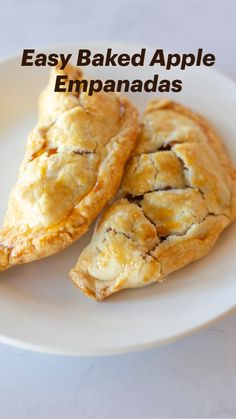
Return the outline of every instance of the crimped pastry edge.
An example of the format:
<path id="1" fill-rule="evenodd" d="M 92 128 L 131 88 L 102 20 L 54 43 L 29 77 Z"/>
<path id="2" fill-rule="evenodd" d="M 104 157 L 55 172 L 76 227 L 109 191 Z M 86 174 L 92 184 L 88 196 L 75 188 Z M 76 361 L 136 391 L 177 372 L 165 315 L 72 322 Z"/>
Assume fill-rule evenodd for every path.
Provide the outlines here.
<path id="1" fill-rule="evenodd" d="M 217 154 L 223 172 L 227 171 L 231 180 L 231 205 L 230 210 L 231 216 L 227 217 L 224 215 L 212 216 L 213 221 L 207 235 L 201 239 L 194 237 L 188 241 L 188 246 L 184 247 L 178 254 L 175 266 L 165 272 L 162 269 L 162 275 L 147 284 L 148 285 L 152 282 L 163 282 L 167 275 L 182 267 L 207 255 L 212 249 L 221 232 L 236 218 L 236 169 L 230 160 L 225 147 L 212 127 L 202 116 L 179 104 L 169 100 L 155 99 L 149 103 L 146 112 L 161 108 L 170 109 L 177 112 L 181 112 L 181 114 L 191 118 L 202 128 L 207 137 L 209 143 Z M 100 301 L 123 288 L 122 286 L 125 281 L 122 280 L 122 284 L 117 283 L 114 285 L 109 284 L 109 281 L 102 281 L 95 277 L 89 274 L 87 263 L 80 257 L 75 267 L 70 270 L 69 275 L 74 284 L 87 296 L 95 300 Z M 106 208 L 97 223 L 101 224 L 106 210 Z M 94 234 L 96 234 L 96 225 Z"/>
<path id="2" fill-rule="evenodd" d="M 58 225 L 33 234 L 27 229 L 16 231 L 16 228 L 5 228 L 0 231 L 0 271 L 7 269 L 14 265 L 19 264 L 26 263 L 52 255 L 61 251 L 70 245 L 84 234 L 105 205 L 115 194 L 120 184 L 122 177 L 125 164 L 135 145 L 139 129 L 137 109 L 124 97 L 118 96 L 120 105 L 123 109 L 123 118 L 121 128 L 117 135 L 109 141 L 109 151 L 106 157 L 100 164 L 96 183 L 92 189 L 79 203 L 71 212 L 67 218 Z M 109 182 L 112 177 L 113 183 Z"/>

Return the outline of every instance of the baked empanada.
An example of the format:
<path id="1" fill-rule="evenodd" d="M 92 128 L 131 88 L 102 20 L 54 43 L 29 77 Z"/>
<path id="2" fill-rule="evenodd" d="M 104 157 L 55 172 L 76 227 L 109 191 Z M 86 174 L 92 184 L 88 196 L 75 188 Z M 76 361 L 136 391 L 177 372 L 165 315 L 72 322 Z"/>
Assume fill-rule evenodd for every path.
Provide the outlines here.
<path id="1" fill-rule="evenodd" d="M 56 74 L 67 75 L 69 80 L 82 79 L 82 73 L 74 67 L 69 65 L 62 71 L 57 68 L 52 72 L 48 86 L 41 95 L 39 103 L 39 122 L 36 128 L 29 134 L 24 160 L 21 167 L 18 180 L 10 196 L 8 209 L 0 235 L 0 271 L 13 265 L 28 262 L 48 256 L 62 250 L 84 234 L 90 224 L 108 201 L 112 198 L 120 184 L 122 177 L 124 166 L 135 144 L 139 130 L 139 125 L 137 111 L 126 99 L 111 93 L 95 93 L 91 96 L 84 92 L 76 93 L 54 93 Z"/>
<path id="2" fill-rule="evenodd" d="M 168 100 L 154 100 L 148 107 L 144 115 L 142 132 L 132 156 L 127 165 L 120 193 L 120 199 L 113 203 L 103 214 L 95 230 L 92 241 L 82 253 L 75 268 L 71 270 L 70 277 L 74 282 L 87 296 L 100 300 L 124 288 L 143 287 L 156 281 L 161 282 L 170 273 L 207 254 L 213 246 L 220 233 L 236 217 L 236 173 L 220 141 L 208 123 L 199 116 L 182 106 Z"/>

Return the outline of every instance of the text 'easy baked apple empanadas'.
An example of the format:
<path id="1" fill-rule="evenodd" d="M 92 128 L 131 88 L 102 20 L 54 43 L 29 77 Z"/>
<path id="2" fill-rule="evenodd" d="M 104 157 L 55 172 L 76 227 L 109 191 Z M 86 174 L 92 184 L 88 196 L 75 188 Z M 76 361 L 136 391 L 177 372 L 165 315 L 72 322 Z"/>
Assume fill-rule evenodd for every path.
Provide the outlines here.
<path id="1" fill-rule="evenodd" d="M 39 108 L 39 122 L 36 128 L 30 133 L 27 144 L 25 157 L 21 167 L 18 180 L 10 196 L 8 208 L 3 227 L 0 233 L 0 271 L 16 264 L 28 262 L 59 252 L 80 237 L 84 233 L 106 203 L 112 198 L 120 184 L 124 166 L 135 144 L 139 128 L 137 113 L 134 107 L 125 99 L 110 93 L 95 93 L 91 96 L 84 92 L 76 93 L 54 93 L 55 79 L 57 74 L 67 75 L 70 80 L 82 79 L 82 73 L 74 67 L 68 65 L 64 71 L 57 69 L 53 70 L 49 84 L 40 97 Z"/>
<path id="2" fill-rule="evenodd" d="M 236 214 L 236 183 L 235 170 L 231 164 L 223 147 L 213 130 L 206 121 L 189 110 L 171 101 L 155 100 L 148 107 L 144 115 L 142 131 L 136 147 L 127 165 L 120 193 L 121 198 L 112 204 L 103 214 L 97 225 L 91 242 L 81 255 L 75 268 L 71 270 L 70 276 L 74 282 L 86 295 L 100 300 L 121 289 L 145 286 L 156 281 L 161 282 L 168 274 L 205 255 L 210 251 L 222 230 L 233 220 Z"/>

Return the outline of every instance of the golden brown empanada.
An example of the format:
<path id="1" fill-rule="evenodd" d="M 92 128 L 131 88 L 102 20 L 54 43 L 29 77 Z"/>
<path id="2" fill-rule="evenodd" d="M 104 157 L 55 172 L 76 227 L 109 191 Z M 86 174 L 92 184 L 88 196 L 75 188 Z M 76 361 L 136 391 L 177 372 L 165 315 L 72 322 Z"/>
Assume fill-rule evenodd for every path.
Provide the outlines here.
<path id="1" fill-rule="evenodd" d="M 114 94 L 106 93 L 96 93 L 90 96 L 86 93 L 54 93 L 55 80 L 56 74 L 66 74 L 70 80 L 82 79 L 82 73 L 77 69 L 68 65 L 64 71 L 56 69 L 52 72 L 49 84 L 40 97 L 39 108 L 39 123 L 29 136 L 24 160 L 20 170 L 19 178 L 10 196 L 9 204 L 3 228 L 0 232 L 0 271 L 13 265 L 28 262 L 45 257 L 60 251 L 84 234 L 90 224 L 108 201 L 112 198 L 120 184 L 124 166 L 135 144 L 139 129 L 137 112 L 129 101 Z"/>
<path id="2" fill-rule="evenodd" d="M 157 281 L 161 282 L 168 274 L 205 255 L 210 251 L 221 232 L 236 217 L 236 173 L 228 158 L 224 148 L 209 124 L 200 117 L 182 106 L 168 100 L 154 100 L 148 107 L 144 115 L 142 132 L 131 159 L 127 165 L 121 189 L 121 199 L 115 202 L 105 211 L 97 225 L 92 241 L 82 253 L 75 268 L 71 270 L 70 276 L 74 282 L 87 296 L 100 300 L 124 288 L 142 287 Z"/>

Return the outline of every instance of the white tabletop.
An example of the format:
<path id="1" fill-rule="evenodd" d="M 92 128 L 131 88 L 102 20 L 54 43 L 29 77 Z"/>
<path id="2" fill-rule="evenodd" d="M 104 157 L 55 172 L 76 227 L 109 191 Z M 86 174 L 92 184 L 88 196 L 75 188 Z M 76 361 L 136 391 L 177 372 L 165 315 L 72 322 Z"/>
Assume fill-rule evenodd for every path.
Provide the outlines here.
<path id="1" fill-rule="evenodd" d="M 62 418 L 75 417 L 174 417 L 236 417 L 236 314 L 207 329 L 174 344 L 150 351 L 119 356 L 97 358 L 61 357 L 29 352 L 0 344 L 0 417 L 8 418 L 31 417 L 58 417 Z M 236 1 L 232 0 L 224 2 L 220 0 L 160 0 L 101 0 L 97 1 L 53 0 L 32 1 L 28 0 L 8 0 L 1 3 L 0 24 L 0 57 L 16 52 L 21 52 L 22 48 L 45 46 L 72 41 L 78 42 L 92 40 L 111 41 L 121 41 L 140 44 L 144 46 L 151 45 L 171 51 L 179 51 L 193 52 L 201 47 L 208 52 L 216 53 L 216 67 L 236 80 L 235 35 Z"/>

